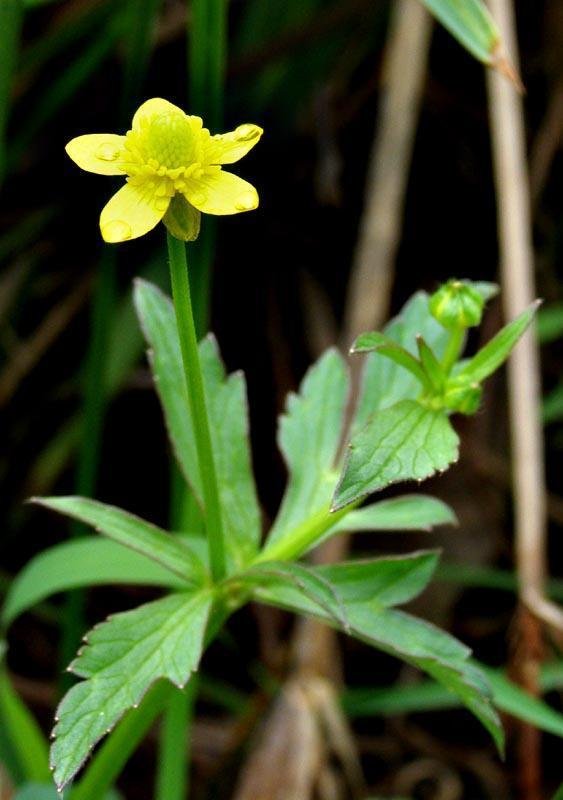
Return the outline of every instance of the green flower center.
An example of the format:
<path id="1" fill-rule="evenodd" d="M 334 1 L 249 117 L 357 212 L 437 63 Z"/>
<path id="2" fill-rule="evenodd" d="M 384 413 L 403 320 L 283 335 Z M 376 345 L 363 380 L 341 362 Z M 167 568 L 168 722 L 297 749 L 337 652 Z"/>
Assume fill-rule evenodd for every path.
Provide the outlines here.
<path id="1" fill-rule="evenodd" d="M 166 114 L 153 119 L 143 134 L 143 142 L 146 159 L 155 159 L 159 165 L 171 169 L 175 169 L 181 166 L 187 166 L 196 160 L 196 138 L 189 120 L 184 115 Z"/>

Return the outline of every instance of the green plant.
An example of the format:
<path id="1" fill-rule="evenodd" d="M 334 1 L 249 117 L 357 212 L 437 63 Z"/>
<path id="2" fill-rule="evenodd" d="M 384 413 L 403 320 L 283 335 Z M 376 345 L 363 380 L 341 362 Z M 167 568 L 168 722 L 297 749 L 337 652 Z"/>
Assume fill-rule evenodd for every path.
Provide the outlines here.
<path id="1" fill-rule="evenodd" d="M 90 525 L 110 541 L 83 538 L 37 556 L 13 584 L 3 611 L 5 624 L 50 592 L 92 582 L 92 564 L 98 565 L 95 582 L 151 583 L 169 590 L 165 597 L 112 617 L 89 633 L 72 669 L 82 680 L 68 692 L 57 712 L 52 760 L 59 789 L 72 778 L 96 742 L 112 729 L 126 711 L 139 705 L 151 685 L 165 678 L 182 688 L 198 665 L 202 654 L 228 617 L 251 599 L 310 615 L 421 668 L 455 694 L 480 718 L 502 750 L 502 731 L 490 698 L 486 675 L 468 659 L 469 649 L 435 627 L 395 608 L 421 593 L 431 577 L 439 557 L 435 550 L 314 568 L 302 559 L 319 542 L 342 531 L 426 527 L 454 520 L 452 512 L 439 501 L 416 495 L 359 506 L 364 496 L 400 480 L 421 480 L 457 460 L 458 440 L 449 418 L 455 409 L 469 413 L 464 392 L 471 390 L 500 365 L 534 316 L 531 308 L 507 326 L 471 359 L 460 361 L 465 325 L 446 329 L 431 315 L 428 296 L 420 291 L 381 334 L 364 334 L 355 344 L 355 351 L 372 350 L 365 360 L 362 391 L 353 419 L 347 456 L 340 456 L 348 382 L 345 362 L 335 350 L 328 351 L 308 372 L 297 395 L 290 395 L 280 426 L 279 441 L 289 469 L 289 482 L 280 511 L 264 544 L 260 545 L 260 513 L 251 469 L 244 376 L 225 374 L 214 337 L 208 335 L 198 347 L 224 531 L 224 571 L 212 577 L 207 541 L 200 532 L 183 531 L 170 534 L 122 510 L 81 497 L 35 499 L 36 503 Z M 173 305 L 158 288 L 140 279 L 135 288 L 135 306 L 150 349 L 150 360 L 173 450 L 183 475 L 203 508 L 203 487 L 194 432 L 200 411 L 189 400 Z M 491 285 L 462 284 L 484 298 L 491 295 Z M 76 555 L 53 578 L 53 566 L 75 549 Z M 160 696 L 154 714 L 163 706 Z"/>

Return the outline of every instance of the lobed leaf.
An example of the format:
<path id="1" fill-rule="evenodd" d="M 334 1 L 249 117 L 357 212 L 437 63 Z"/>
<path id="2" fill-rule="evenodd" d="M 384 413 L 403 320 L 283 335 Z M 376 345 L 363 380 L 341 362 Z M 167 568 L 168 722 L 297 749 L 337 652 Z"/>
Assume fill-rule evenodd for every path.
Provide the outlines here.
<path id="1" fill-rule="evenodd" d="M 325 353 L 307 373 L 301 384 L 298 394 L 290 394 L 287 400 L 285 413 L 280 417 L 278 441 L 289 471 L 288 483 L 281 507 L 267 540 L 268 547 L 291 535 L 292 530 L 305 521 L 329 506 L 330 500 L 337 478 L 334 467 L 340 443 L 345 407 L 349 386 L 348 374 L 342 358 L 334 348 Z"/>
<path id="2" fill-rule="evenodd" d="M 437 359 L 433 352 L 421 336 L 417 336 L 417 345 L 419 353 L 419 357 L 425 374 L 428 378 L 430 384 L 434 392 L 439 392 L 443 387 L 446 377 L 443 367 Z"/>
<path id="3" fill-rule="evenodd" d="M 490 689 L 483 673 L 468 661 L 470 651 L 453 637 L 430 624 L 398 610 L 386 608 L 375 600 L 364 602 L 345 602 L 351 635 L 358 639 L 420 668 L 460 698 L 461 702 L 473 712 L 491 734 L 499 749 L 503 749 L 503 734 L 501 724 L 490 700 Z M 319 618 L 334 626 L 334 620 L 293 587 L 278 585 L 256 589 L 256 598 L 270 604 Z"/>
<path id="4" fill-rule="evenodd" d="M 249 561 L 257 550 L 261 534 L 261 518 L 252 471 L 248 435 L 248 416 L 244 376 L 240 372 L 227 377 L 214 339 L 209 337 L 200 343 L 200 354 L 225 530 L 225 539 L 231 561 L 240 566 Z M 158 288 L 143 280 L 137 280 L 135 287 L 135 304 L 142 328 L 150 348 L 149 357 L 156 387 L 162 406 L 169 436 L 179 467 L 202 506 L 202 492 L 195 441 L 173 307 L 170 301 Z"/>
<path id="5" fill-rule="evenodd" d="M 424 387 L 428 387 L 428 380 L 420 361 L 408 351 L 383 334 L 378 332 L 369 332 L 360 335 L 355 341 L 350 352 L 355 354 L 360 353 L 377 352 L 410 372 L 420 383 Z"/>
<path id="6" fill-rule="evenodd" d="M 237 575 L 234 580 L 248 583 L 253 586 L 291 585 L 308 600 L 317 605 L 337 624 L 345 630 L 349 628 L 343 600 L 333 582 L 319 570 L 312 569 L 296 562 L 292 563 L 280 561 L 265 561 L 254 566 L 245 572 Z"/>
<path id="7" fill-rule="evenodd" d="M 404 400 L 375 414 L 351 441 L 343 471 L 334 494 L 332 510 L 337 510 L 393 483 L 405 480 L 421 480 L 445 469 L 458 458 L 459 440 L 445 413 L 427 408 L 412 400 Z"/>
<path id="8" fill-rule="evenodd" d="M 463 377 L 473 383 L 480 383 L 497 370 L 509 356 L 512 350 L 531 323 L 541 301 L 536 301 L 515 319 L 504 327 L 472 358 L 468 360 L 458 374 L 459 377 Z"/>
<path id="9" fill-rule="evenodd" d="M 88 536 L 61 543 L 42 552 L 31 559 L 12 582 L 6 597 L 1 618 L 3 625 L 7 626 L 19 615 L 51 595 L 73 589 L 96 585 L 131 584 L 158 586 L 176 589 L 189 588 L 188 578 L 183 579 L 154 561 L 113 541 Z"/>
<path id="10" fill-rule="evenodd" d="M 76 773 L 95 744 L 110 731 L 127 709 L 137 706 L 150 686 L 159 679 L 164 678 L 182 688 L 199 664 L 212 597 L 210 592 L 196 593 L 177 593 L 126 612 L 113 615 L 105 622 L 92 629 L 85 639 L 87 643 L 69 669 L 84 680 L 73 686 L 63 699 L 57 711 L 57 722 L 53 732 L 55 738 L 51 750 L 51 763 L 59 792 Z"/>
<path id="11" fill-rule="evenodd" d="M 152 524 L 119 508 L 87 498 L 70 496 L 68 497 L 33 498 L 32 502 L 70 517 L 91 526 L 99 533 L 151 559 L 179 577 L 191 583 L 199 584 L 205 579 L 205 570 L 202 563 L 183 541 Z"/>
<path id="12" fill-rule="evenodd" d="M 405 399 L 417 399 L 420 395 L 420 384 L 417 378 L 377 352 L 367 354 L 363 370 L 361 389 L 352 427 L 352 435 L 363 427 L 374 413 Z M 443 355 L 448 337 L 448 333 L 431 315 L 428 308 L 429 296 L 424 292 L 417 292 L 405 305 L 399 314 L 387 324 L 384 330 L 385 337 L 401 346 L 416 358 L 417 352 L 417 336 L 421 336 L 439 359 Z"/>

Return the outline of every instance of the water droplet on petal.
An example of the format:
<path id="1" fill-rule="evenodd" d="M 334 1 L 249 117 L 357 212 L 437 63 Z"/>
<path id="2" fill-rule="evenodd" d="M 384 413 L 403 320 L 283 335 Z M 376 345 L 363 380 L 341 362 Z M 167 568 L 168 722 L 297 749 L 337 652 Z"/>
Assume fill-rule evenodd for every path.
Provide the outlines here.
<path id="1" fill-rule="evenodd" d="M 110 162 L 114 161 L 118 158 L 120 153 L 119 149 L 113 143 L 109 142 L 105 142 L 98 147 L 96 151 L 96 157 L 101 160 Z"/>
<path id="2" fill-rule="evenodd" d="M 109 243 L 115 243 L 127 240 L 132 237 L 132 230 L 129 224 L 121 220 L 112 220 L 103 225 L 102 230 L 102 235 L 105 241 Z"/>
<path id="3" fill-rule="evenodd" d="M 242 211 L 251 210 L 257 207 L 257 196 L 255 192 L 247 191 L 241 194 L 237 199 L 235 203 L 235 207 L 238 211 Z"/>
<path id="4" fill-rule="evenodd" d="M 244 124 L 237 127 L 235 131 L 235 139 L 239 141 L 251 140 L 257 136 L 257 130 L 256 126 L 249 124 Z"/>
<path id="5" fill-rule="evenodd" d="M 170 199 L 167 195 L 166 197 L 157 197 L 154 202 L 155 206 L 159 211 L 164 212 L 167 210 L 169 203 Z"/>

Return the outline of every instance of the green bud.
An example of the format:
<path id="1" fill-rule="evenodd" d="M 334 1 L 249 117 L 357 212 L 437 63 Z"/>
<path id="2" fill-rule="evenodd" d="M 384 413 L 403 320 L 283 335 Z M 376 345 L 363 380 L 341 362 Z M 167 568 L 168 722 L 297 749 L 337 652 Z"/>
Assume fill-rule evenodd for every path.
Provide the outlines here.
<path id="1" fill-rule="evenodd" d="M 446 386 L 444 397 L 444 405 L 450 411 L 470 415 L 474 414 L 479 408 L 482 396 L 482 387 L 477 383 L 469 383 L 465 380 L 453 378 Z"/>
<path id="2" fill-rule="evenodd" d="M 466 281 L 453 279 L 442 285 L 430 298 L 429 303 L 430 312 L 445 329 L 462 329 L 480 325 L 484 306 L 484 300 L 481 294 Z"/>

